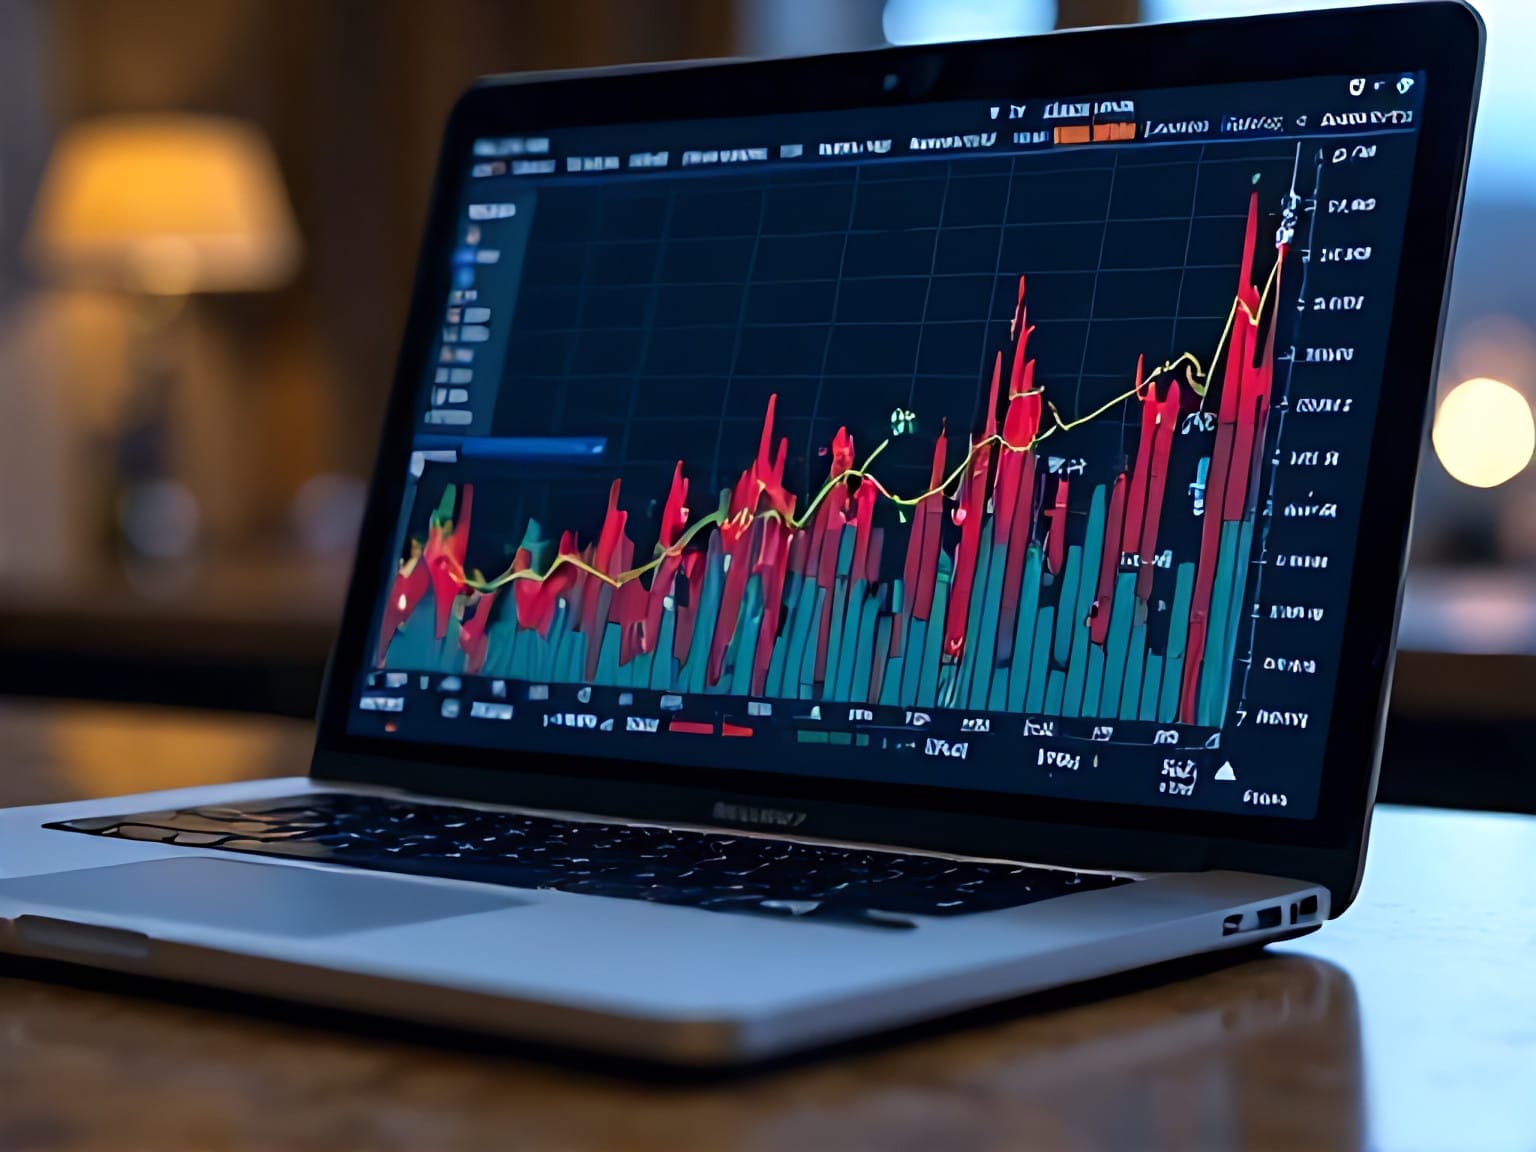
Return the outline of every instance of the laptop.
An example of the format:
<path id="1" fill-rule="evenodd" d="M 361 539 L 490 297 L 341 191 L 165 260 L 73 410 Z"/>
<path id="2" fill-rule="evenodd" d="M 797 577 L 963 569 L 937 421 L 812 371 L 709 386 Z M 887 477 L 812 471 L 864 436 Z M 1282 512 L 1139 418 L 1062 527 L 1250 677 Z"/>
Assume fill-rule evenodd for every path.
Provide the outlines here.
<path id="1" fill-rule="evenodd" d="M 1413 494 L 1460 204 L 1484 33 L 1471 7 L 1424 3 L 816 57 L 487 79 L 465 93 L 449 119 L 402 349 L 308 775 L 6 811 L 0 817 L 0 942 L 16 953 L 676 1064 L 752 1062 L 1142 965 L 1304 935 L 1346 910 L 1358 887 L 1373 800 Z"/>

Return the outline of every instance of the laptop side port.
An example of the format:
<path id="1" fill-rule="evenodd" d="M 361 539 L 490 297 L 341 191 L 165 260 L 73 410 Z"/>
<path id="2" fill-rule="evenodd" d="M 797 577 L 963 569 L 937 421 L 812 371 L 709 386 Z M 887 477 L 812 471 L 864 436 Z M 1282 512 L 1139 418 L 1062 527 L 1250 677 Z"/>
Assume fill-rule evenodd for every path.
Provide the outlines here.
<path id="1" fill-rule="evenodd" d="M 1285 905 L 1262 906 L 1227 915 L 1222 922 L 1222 933 L 1224 937 L 1253 932 L 1267 932 L 1286 926 L 1301 926 L 1315 924 L 1320 918 L 1320 901 L 1318 895 L 1312 894 Z"/>

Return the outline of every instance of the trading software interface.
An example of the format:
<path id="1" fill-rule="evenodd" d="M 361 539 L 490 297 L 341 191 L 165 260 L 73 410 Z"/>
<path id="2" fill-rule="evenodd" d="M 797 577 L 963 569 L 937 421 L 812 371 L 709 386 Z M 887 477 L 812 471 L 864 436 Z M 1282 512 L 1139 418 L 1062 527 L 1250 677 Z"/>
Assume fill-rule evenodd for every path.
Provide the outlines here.
<path id="1" fill-rule="evenodd" d="M 355 733 L 430 743 L 581 755 L 1306 818 L 1314 813 L 1398 263 L 1424 77 L 1396 74 L 1113 94 L 597 127 L 477 139 L 465 167 L 448 288 L 416 410 L 404 498 L 350 726 Z"/>

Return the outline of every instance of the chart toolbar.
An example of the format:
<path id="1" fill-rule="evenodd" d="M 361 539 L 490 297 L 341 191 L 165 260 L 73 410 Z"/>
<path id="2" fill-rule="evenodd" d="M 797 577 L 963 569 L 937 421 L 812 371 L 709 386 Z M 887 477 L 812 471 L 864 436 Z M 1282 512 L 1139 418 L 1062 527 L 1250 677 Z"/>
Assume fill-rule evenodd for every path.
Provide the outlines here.
<path id="1" fill-rule="evenodd" d="M 1339 78 L 1304 107 L 1282 97 L 1278 84 L 1168 90 L 1116 97 L 1037 99 L 931 104 L 817 115 L 815 133 L 784 139 L 784 117 L 735 120 L 725 130 L 702 127 L 700 122 L 648 125 L 641 130 L 646 146 L 637 150 L 635 126 L 578 127 L 529 135 L 485 137 L 475 141 L 471 179 L 503 177 L 598 176 L 620 172 L 684 172 L 774 164 L 814 164 L 966 154 L 1001 154 L 1088 146 L 1304 138 L 1341 131 L 1412 131 L 1425 88 L 1416 73 Z"/>

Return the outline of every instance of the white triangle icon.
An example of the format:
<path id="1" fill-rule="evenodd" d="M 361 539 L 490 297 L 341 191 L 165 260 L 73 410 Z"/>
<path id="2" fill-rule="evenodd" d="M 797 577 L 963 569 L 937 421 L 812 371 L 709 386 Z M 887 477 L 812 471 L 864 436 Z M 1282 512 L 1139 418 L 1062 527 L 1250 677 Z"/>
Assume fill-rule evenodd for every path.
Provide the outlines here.
<path id="1" fill-rule="evenodd" d="M 1228 760 L 1215 773 L 1214 779 L 1220 781 L 1236 781 L 1236 776 L 1233 767 Z"/>

